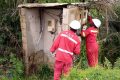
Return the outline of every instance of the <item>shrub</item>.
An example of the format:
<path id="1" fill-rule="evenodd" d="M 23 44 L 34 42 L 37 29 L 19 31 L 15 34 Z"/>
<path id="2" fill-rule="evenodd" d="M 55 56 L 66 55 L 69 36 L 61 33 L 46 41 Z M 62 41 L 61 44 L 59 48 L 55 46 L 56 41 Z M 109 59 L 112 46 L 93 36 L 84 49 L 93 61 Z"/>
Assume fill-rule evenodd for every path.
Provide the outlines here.
<path id="1" fill-rule="evenodd" d="M 22 80 L 19 78 L 24 76 L 23 75 L 24 71 L 23 70 L 24 68 L 22 60 L 21 60 L 13 54 L 12 53 L 8 56 L 1 57 L 0 55 L 1 60 L 0 58 L 0 66 L 1 64 L 0 69 L 0 80 L 2 79 L 3 80 L 7 80 L 11 79 L 18 80 Z"/>
<path id="2" fill-rule="evenodd" d="M 120 58 L 118 58 L 116 62 L 115 63 L 114 69 L 115 68 L 120 69 Z"/>
<path id="3" fill-rule="evenodd" d="M 39 70 L 37 74 L 40 80 L 49 80 L 47 79 L 52 80 L 53 76 L 53 71 L 47 64 L 43 64 L 45 65 L 40 66 Z"/>

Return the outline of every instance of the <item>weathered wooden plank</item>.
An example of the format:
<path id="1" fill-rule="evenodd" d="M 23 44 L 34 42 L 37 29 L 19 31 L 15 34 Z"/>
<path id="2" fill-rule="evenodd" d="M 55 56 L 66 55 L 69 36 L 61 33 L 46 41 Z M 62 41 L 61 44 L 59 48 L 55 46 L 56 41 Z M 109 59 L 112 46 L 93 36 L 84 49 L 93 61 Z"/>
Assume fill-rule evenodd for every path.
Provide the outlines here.
<path id="1" fill-rule="evenodd" d="M 29 68 L 28 65 L 29 67 L 28 58 L 28 51 L 27 47 L 28 49 L 27 44 L 27 39 L 26 35 L 27 37 L 26 26 L 27 26 L 26 23 L 26 14 L 25 16 L 26 9 L 22 8 L 19 10 L 20 16 L 21 27 L 22 33 L 22 37 L 23 49 L 24 53 L 23 51 L 24 55 L 23 54 L 24 58 L 25 63 L 24 61 L 25 65 L 25 74 L 28 75 L 29 73 L 28 72 Z"/>
<path id="2" fill-rule="evenodd" d="M 57 6 L 68 5 L 68 3 L 41 3 L 43 4 L 35 3 L 29 3 L 25 4 L 21 4 L 17 6 L 20 8 L 25 7 L 29 8 L 36 7 L 53 7 Z"/>

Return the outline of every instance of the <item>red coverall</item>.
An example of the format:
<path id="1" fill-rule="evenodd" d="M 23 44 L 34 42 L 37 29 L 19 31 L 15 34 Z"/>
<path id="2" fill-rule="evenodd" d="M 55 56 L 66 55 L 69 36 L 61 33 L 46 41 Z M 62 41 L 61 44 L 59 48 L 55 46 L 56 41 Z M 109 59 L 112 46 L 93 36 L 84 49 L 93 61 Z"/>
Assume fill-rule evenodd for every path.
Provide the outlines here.
<path id="1" fill-rule="evenodd" d="M 91 67 L 96 67 L 98 63 L 98 46 L 99 48 L 97 41 L 96 42 L 97 38 L 96 40 L 98 32 L 97 28 L 93 27 L 95 26 L 90 26 L 88 29 L 84 30 L 81 31 L 81 35 L 85 37 L 86 37 L 86 51 L 87 55 L 88 65 Z M 88 17 L 88 20 L 90 24 L 93 24 L 92 19 L 89 15 Z"/>
<path id="2" fill-rule="evenodd" d="M 63 71 L 64 74 L 67 74 L 72 66 L 73 59 L 73 55 L 75 54 L 79 54 L 80 52 L 80 41 L 78 37 L 73 31 L 69 30 L 67 31 L 65 31 L 61 32 L 55 40 L 50 50 L 52 52 L 54 52 L 56 50 L 55 60 L 54 73 L 54 80 L 60 80 L 60 77 Z"/>

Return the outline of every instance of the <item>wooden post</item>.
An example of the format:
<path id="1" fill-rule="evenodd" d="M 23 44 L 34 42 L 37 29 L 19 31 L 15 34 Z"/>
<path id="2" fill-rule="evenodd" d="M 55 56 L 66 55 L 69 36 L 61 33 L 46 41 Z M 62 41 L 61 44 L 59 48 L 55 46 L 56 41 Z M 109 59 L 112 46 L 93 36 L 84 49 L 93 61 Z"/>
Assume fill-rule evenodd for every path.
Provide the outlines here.
<path id="1" fill-rule="evenodd" d="M 19 10 L 20 12 L 19 11 L 20 15 L 20 19 L 21 25 L 22 37 L 23 49 L 24 53 L 23 51 L 24 56 L 23 54 L 24 59 L 25 69 L 25 74 L 28 75 L 29 74 L 29 70 L 28 57 L 28 51 L 27 47 L 28 49 L 27 42 L 27 33 L 26 26 L 27 28 L 26 20 L 26 16 L 25 18 L 26 14 L 26 9 L 25 8 L 22 8 Z"/>

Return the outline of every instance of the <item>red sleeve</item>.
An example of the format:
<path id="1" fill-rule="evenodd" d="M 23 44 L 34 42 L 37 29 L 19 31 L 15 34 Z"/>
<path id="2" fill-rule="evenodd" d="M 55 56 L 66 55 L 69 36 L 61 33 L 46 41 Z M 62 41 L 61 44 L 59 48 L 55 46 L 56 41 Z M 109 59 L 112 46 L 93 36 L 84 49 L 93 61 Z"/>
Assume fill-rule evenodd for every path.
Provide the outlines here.
<path id="1" fill-rule="evenodd" d="M 73 52 L 76 54 L 80 54 L 80 47 L 81 43 L 79 42 L 78 42 Z"/>
<path id="2" fill-rule="evenodd" d="M 92 17 L 88 15 L 88 22 L 91 24 L 93 24 Z"/>
<path id="3" fill-rule="evenodd" d="M 85 30 L 82 30 L 81 32 L 81 36 L 86 37 L 90 32 L 89 28 Z"/>
<path id="4" fill-rule="evenodd" d="M 58 48 L 60 40 L 60 34 L 54 41 L 51 48 L 50 47 L 50 52 L 53 52 Z"/>

